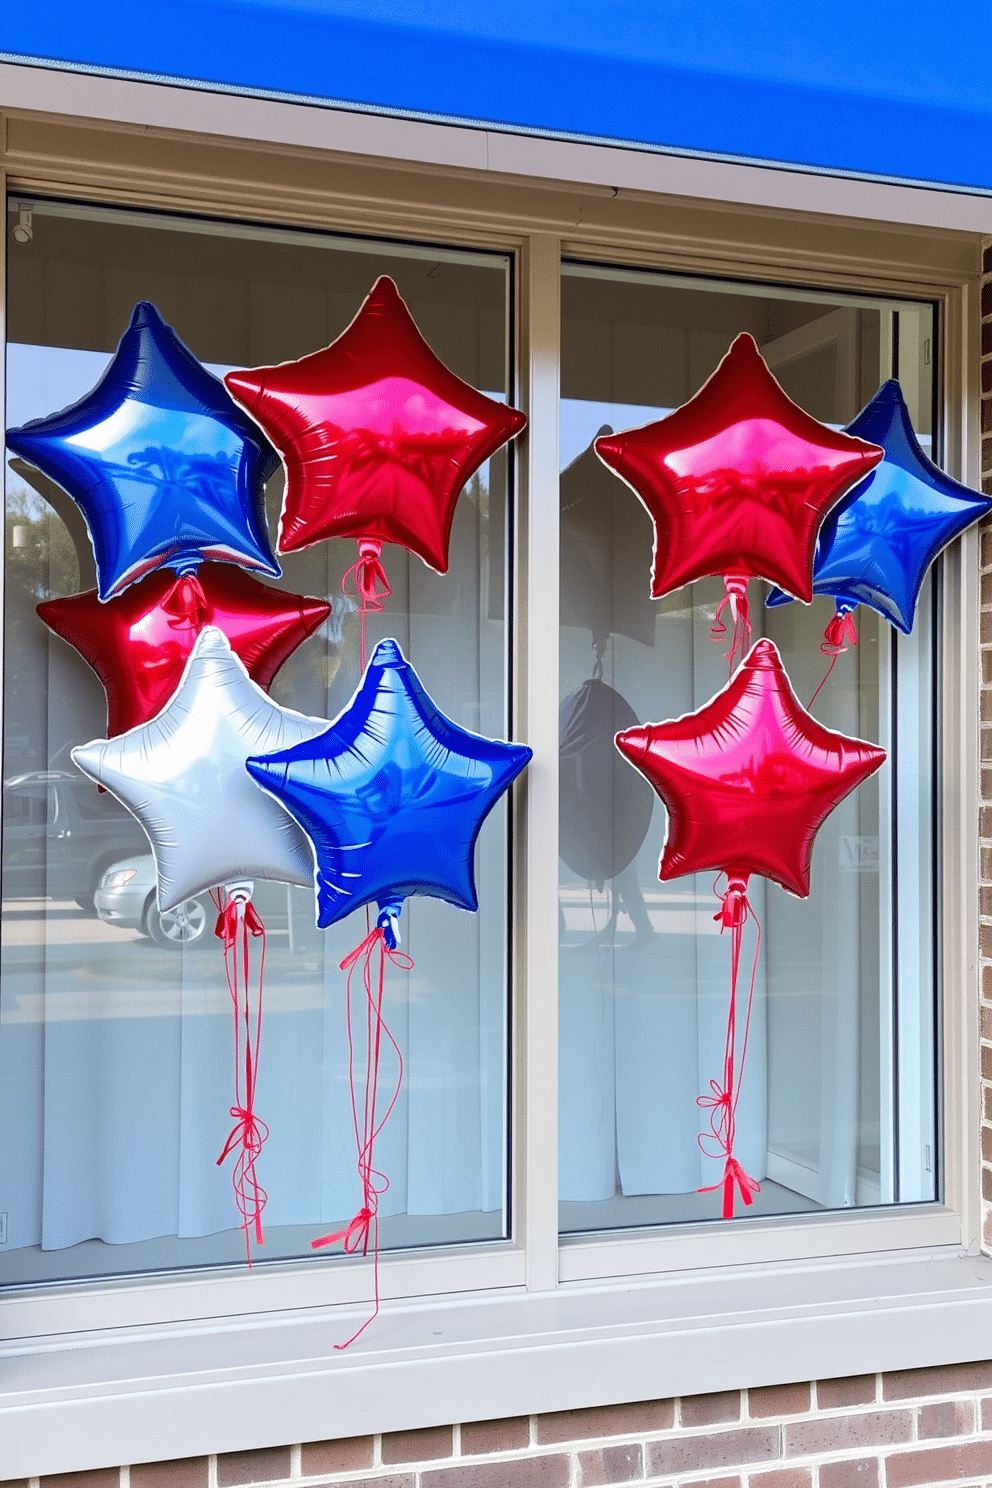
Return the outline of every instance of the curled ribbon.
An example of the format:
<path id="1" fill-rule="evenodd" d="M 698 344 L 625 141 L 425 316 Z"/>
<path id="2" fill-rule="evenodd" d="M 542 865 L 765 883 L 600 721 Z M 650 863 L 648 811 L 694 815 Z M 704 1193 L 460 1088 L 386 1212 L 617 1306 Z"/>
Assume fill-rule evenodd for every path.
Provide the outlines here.
<path id="1" fill-rule="evenodd" d="M 748 576 L 741 574 L 726 574 L 724 580 L 726 593 L 718 606 L 710 631 L 710 639 L 717 642 L 728 634 L 728 628 L 722 617 L 724 609 L 729 608 L 733 624 L 731 649 L 725 654 L 728 663 L 729 674 L 733 674 L 735 656 L 739 655 L 742 661 L 749 646 L 752 634 L 752 628 L 749 617 L 749 604 L 747 596 Z"/>
<path id="2" fill-rule="evenodd" d="M 710 1080 L 710 1094 L 697 1096 L 697 1106 L 709 1112 L 709 1131 L 698 1134 L 697 1141 L 701 1151 L 709 1158 L 724 1158 L 724 1174 L 718 1183 L 697 1189 L 701 1193 L 723 1189 L 722 1218 L 733 1218 L 735 1187 L 747 1207 L 752 1204 L 754 1194 L 760 1192 L 760 1185 L 748 1175 L 734 1155 L 736 1132 L 736 1114 L 747 1049 L 760 949 L 761 928 L 747 897 L 748 877 L 728 874 L 728 886 L 721 898 L 721 906 L 714 919 L 731 932 L 731 984 L 722 1081 Z M 757 936 L 739 1063 L 736 1056 L 737 1018 L 737 988 L 743 929 L 749 918 L 756 924 Z"/>
<path id="3" fill-rule="evenodd" d="M 219 912 L 214 934 L 223 942 L 225 970 L 234 1013 L 235 1097 L 229 1112 L 234 1124 L 216 1164 L 220 1167 L 231 1153 L 237 1152 L 232 1181 L 245 1239 L 247 1262 L 251 1266 L 251 1231 L 258 1245 L 265 1243 L 261 1219 L 268 1195 L 257 1180 L 256 1163 L 270 1130 L 254 1111 L 261 1034 L 265 951 L 265 928 L 251 901 L 243 891 L 211 891 Z M 251 939 L 261 939 L 255 1008 L 251 1007 Z"/>
<path id="4" fill-rule="evenodd" d="M 373 1322 L 380 1308 L 378 1207 L 381 1197 L 389 1188 L 389 1178 L 374 1166 L 374 1146 L 398 1100 L 403 1078 L 403 1059 L 397 1043 L 382 1016 L 386 961 L 403 970 L 413 969 L 413 959 L 393 945 L 389 926 L 381 923 L 370 929 L 363 940 L 339 965 L 347 973 L 346 998 L 350 1095 L 357 1154 L 356 1165 L 364 1199 L 360 1208 L 345 1228 L 311 1241 L 312 1250 L 341 1241 L 346 1253 L 373 1253 L 374 1311 L 348 1340 L 334 1346 L 344 1350 Z M 363 1097 L 359 1098 L 356 1081 L 353 1000 L 353 975 L 360 964 L 365 995 L 366 1025 L 366 1066 Z M 380 1114 L 379 1069 L 383 1037 L 391 1044 L 397 1058 L 397 1077 L 384 1113 Z"/>
<path id="5" fill-rule="evenodd" d="M 851 610 L 839 607 L 826 626 L 820 648 L 821 653 L 831 659 L 823 677 L 810 700 L 810 708 L 829 678 L 840 655 L 845 653 L 849 646 L 858 644 L 858 635 Z"/>
<path id="6" fill-rule="evenodd" d="M 361 670 L 364 671 L 366 658 L 366 618 L 369 613 L 383 611 L 385 601 L 392 592 L 381 561 L 382 540 L 364 537 L 358 540 L 359 558 L 346 571 L 341 580 L 342 593 L 348 594 L 349 581 L 353 579 L 360 599 L 361 629 Z"/>

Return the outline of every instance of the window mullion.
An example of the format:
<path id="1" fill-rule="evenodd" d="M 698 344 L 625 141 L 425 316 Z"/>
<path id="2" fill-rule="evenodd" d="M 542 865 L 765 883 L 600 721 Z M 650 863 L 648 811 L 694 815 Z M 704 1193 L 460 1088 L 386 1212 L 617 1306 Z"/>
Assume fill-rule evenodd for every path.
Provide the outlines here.
<path id="1" fill-rule="evenodd" d="M 522 928 L 517 957 L 515 1036 L 514 1199 L 515 1234 L 527 1252 L 527 1287 L 545 1291 L 557 1285 L 558 962 L 556 936 L 548 930 L 558 922 L 558 757 L 558 406 L 560 379 L 560 248 L 558 238 L 540 233 L 527 240 L 520 259 L 521 393 L 530 423 L 521 450 L 521 496 L 517 548 L 518 577 L 517 602 L 518 661 L 515 676 L 518 728 L 535 753 L 523 787 L 524 816 L 518 841 L 520 923 Z"/>

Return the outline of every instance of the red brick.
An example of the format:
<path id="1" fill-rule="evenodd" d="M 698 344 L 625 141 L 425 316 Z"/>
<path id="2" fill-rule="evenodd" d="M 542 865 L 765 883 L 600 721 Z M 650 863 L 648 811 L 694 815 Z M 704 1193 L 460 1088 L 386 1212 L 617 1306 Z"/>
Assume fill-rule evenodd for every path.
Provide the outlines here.
<path id="1" fill-rule="evenodd" d="M 982 363 L 981 372 L 981 389 L 983 394 L 988 394 L 992 389 L 992 361 Z"/>
<path id="2" fill-rule="evenodd" d="M 452 1467 L 420 1471 L 420 1488 L 567 1488 L 570 1477 L 570 1458 L 564 1454 L 549 1455 L 515 1459 L 509 1458 L 493 1463 L 467 1463 L 463 1461 Z M 346 1488 L 356 1488 L 350 1482 Z"/>
<path id="3" fill-rule="evenodd" d="M 792 1466 L 749 1475 L 749 1488 L 810 1488 L 811 1478 L 811 1469 Z"/>
<path id="4" fill-rule="evenodd" d="M 980 1027 L 981 1035 L 982 1039 L 992 1043 L 992 1006 L 986 1006 L 981 1008 L 980 1015 L 981 1022 Z"/>
<path id="5" fill-rule="evenodd" d="M 971 1433 L 974 1429 L 974 1406 L 970 1400 L 955 1401 L 947 1400 L 921 1406 L 918 1413 L 917 1438 L 951 1437 Z M 987 1131 L 992 1135 L 987 1127 L 983 1132 L 983 1140 Z"/>
<path id="6" fill-rule="evenodd" d="M 805 1422 L 788 1424 L 785 1429 L 785 1455 L 794 1456 L 835 1451 L 862 1446 L 879 1446 L 905 1442 L 911 1440 L 913 1418 L 911 1410 L 896 1411 L 874 1411 L 848 1415 L 819 1417 Z"/>
<path id="7" fill-rule="evenodd" d="M 980 1428 L 983 1432 L 992 1431 L 992 1398 L 988 1397 L 981 1402 L 980 1420 L 981 1424 Z"/>
<path id="8" fill-rule="evenodd" d="M 0 1480 L 0 1488 L 28 1488 L 27 1479 L 20 1479 L 18 1480 Z M 39 1481 L 43 1484 L 50 1480 L 46 1478 L 43 1478 Z M 119 1468 L 112 1471 L 115 1471 L 119 1475 Z M 68 1479 L 73 1475 L 64 1475 Z"/>
<path id="9" fill-rule="evenodd" d="M 529 1420 L 526 1416 L 461 1424 L 461 1451 L 463 1455 L 486 1454 L 528 1447 L 530 1438 Z"/>
<path id="10" fill-rule="evenodd" d="M 984 1162 L 992 1162 L 992 1127 L 983 1124 L 981 1131 L 981 1156 Z"/>
<path id="11" fill-rule="evenodd" d="M 642 1449 L 639 1444 L 629 1443 L 583 1451 L 578 1454 L 578 1473 L 577 1482 L 580 1488 L 597 1488 L 601 1485 L 625 1484 L 643 1478 L 643 1466 Z"/>
<path id="12" fill-rule="evenodd" d="M 992 1048 L 982 1047 L 980 1053 L 981 1075 L 983 1079 L 992 1080 Z M 992 927 L 982 926 L 979 930 L 983 945 L 987 934 L 992 938 Z M 933 1393 L 922 1390 L 918 1393 Z"/>
<path id="13" fill-rule="evenodd" d="M 367 1436 L 308 1443 L 304 1443 L 301 1448 L 301 1470 L 304 1476 L 324 1473 L 354 1471 L 373 1466 L 373 1437 Z"/>
<path id="14" fill-rule="evenodd" d="M 541 1444 L 558 1443 L 597 1437 L 630 1435 L 671 1428 L 674 1423 L 674 1403 L 671 1399 L 589 1408 L 540 1415 L 536 1418 L 537 1442 Z"/>
<path id="15" fill-rule="evenodd" d="M 982 605 L 992 604 L 992 576 L 986 573 L 982 576 L 980 584 L 980 601 Z M 987 453 L 992 455 L 992 439 L 983 441 L 983 468 L 988 469 L 988 462 L 984 457 Z"/>
<path id="16" fill-rule="evenodd" d="M 233 1488 L 237 1485 L 271 1482 L 288 1478 L 290 1471 L 290 1449 L 286 1447 L 276 1447 L 221 1454 L 217 1455 L 217 1482 L 220 1488 Z"/>
<path id="17" fill-rule="evenodd" d="M 40 1488 L 118 1488 L 120 1477 L 120 1468 L 114 1467 L 94 1470 L 44 1476 L 39 1479 Z M 0 1484 L 0 1488 L 14 1488 L 14 1485 Z M 26 1484 L 21 1481 L 15 1488 L 26 1488 Z"/>
<path id="18" fill-rule="evenodd" d="M 982 353 L 983 355 L 992 353 L 992 322 L 983 325 L 982 330 Z"/>
<path id="19" fill-rule="evenodd" d="M 739 1476 L 727 1477 L 685 1480 L 681 1481 L 679 1488 L 741 1488 L 741 1480 Z"/>
<path id="20" fill-rule="evenodd" d="M 748 1393 L 748 1412 L 751 1417 L 760 1419 L 782 1415 L 795 1415 L 808 1412 L 811 1407 L 811 1387 L 808 1382 L 751 1389 Z"/>
<path id="21" fill-rule="evenodd" d="M 992 1440 L 987 1439 L 926 1450 L 917 1450 L 889 1455 L 886 1464 L 887 1488 L 910 1488 L 914 1485 L 931 1485 L 962 1478 L 971 1478 L 987 1475 L 992 1469 Z"/>
<path id="22" fill-rule="evenodd" d="M 130 1488 L 206 1488 L 208 1480 L 208 1460 L 204 1457 L 130 1465 Z"/>
<path id="23" fill-rule="evenodd" d="M 983 1095 L 984 1107 L 983 1113 L 984 1119 L 992 1121 L 992 1087 L 985 1086 Z"/>
<path id="24" fill-rule="evenodd" d="M 816 1387 L 818 1408 L 822 1410 L 836 1409 L 875 1402 L 876 1396 L 876 1376 L 868 1374 L 818 1381 Z"/>
<path id="25" fill-rule="evenodd" d="M 992 650 L 983 650 L 981 653 L 981 678 L 983 685 L 987 685 L 992 684 Z M 992 835 L 982 827 L 980 830 L 980 836 L 987 837 Z"/>
<path id="26" fill-rule="evenodd" d="M 879 1464 L 876 1458 L 867 1458 L 828 1463 L 820 1465 L 819 1474 L 820 1488 L 877 1488 L 879 1475 Z"/>
<path id="27" fill-rule="evenodd" d="M 983 283 L 981 297 L 981 313 L 983 320 L 992 314 L 992 282 Z"/>
<path id="28" fill-rule="evenodd" d="M 347 1480 L 346 1488 L 416 1488 L 415 1474 L 409 1473 L 401 1473 L 385 1477 L 367 1478 L 358 1480 L 352 1479 Z M 450 1488 L 456 1488 L 456 1484 L 451 1483 Z"/>
<path id="29" fill-rule="evenodd" d="M 741 1413 L 741 1391 L 727 1391 L 682 1397 L 680 1401 L 680 1421 L 683 1426 L 703 1426 L 739 1421 Z"/>
<path id="30" fill-rule="evenodd" d="M 773 1460 L 779 1456 L 779 1429 L 774 1427 L 748 1427 L 726 1432 L 699 1434 L 689 1437 L 655 1441 L 648 1444 L 648 1476 L 697 1473 L 705 1469 L 729 1467 Z"/>
<path id="31" fill-rule="evenodd" d="M 988 247 L 984 250 L 983 257 L 983 272 L 988 273 L 992 272 L 992 247 Z"/>
<path id="32" fill-rule="evenodd" d="M 453 1431 L 451 1425 L 387 1433 L 381 1437 L 381 1454 L 383 1464 L 390 1465 L 434 1460 L 451 1456 L 453 1449 Z"/>

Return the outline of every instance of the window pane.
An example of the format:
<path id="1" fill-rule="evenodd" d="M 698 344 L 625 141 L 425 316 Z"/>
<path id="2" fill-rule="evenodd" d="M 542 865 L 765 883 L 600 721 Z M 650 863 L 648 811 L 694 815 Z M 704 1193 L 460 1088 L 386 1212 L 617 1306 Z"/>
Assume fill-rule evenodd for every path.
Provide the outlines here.
<path id="1" fill-rule="evenodd" d="M 245 1256 L 228 1163 L 215 1165 L 231 1126 L 233 1052 L 230 1001 L 210 902 L 190 901 L 181 926 L 154 923 L 152 861 L 137 823 L 73 769 L 69 749 L 106 732 L 105 697 L 94 673 L 35 614 L 36 603 L 93 585 L 93 559 L 72 503 L 25 465 L 6 472 L 6 537 L 3 994 L 0 1006 L 0 1209 L 8 1216 L 0 1279 L 10 1283 L 239 1261 Z M 149 299 L 211 371 L 272 364 L 317 350 L 345 329 L 379 274 L 391 274 L 435 353 L 458 375 L 495 398 L 507 399 L 509 266 L 507 257 L 222 225 L 42 201 L 35 206 L 33 242 L 9 255 L 8 423 L 45 416 L 86 394 L 102 373 L 138 299 Z M 415 969 L 387 971 L 385 1017 L 407 1064 L 401 1095 L 374 1152 L 390 1186 L 380 1202 L 381 1244 L 388 1248 L 491 1239 L 505 1235 L 506 817 L 495 810 L 476 849 L 481 911 L 473 916 L 426 897 L 409 900 L 401 932 Z M 350 1102 L 342 959 L 367 933 L 363 913 L 322 934 L 315 930 L 312 892 L 260 882 L 255 897 L 269 932 L 257 1113 L 271 1129 L 257 1168 L 269 1198 L 257 1262 L 311 1254 L 310 1240 L 345 1226 L 361 1205 Z M 396 546 L 383 550 L 392 593 L 383 613 L 368 617 L 368 646 L 395 636 L 441 709 L 465 728 L 505 739 L 507 460 L 501 453 L 469 485 L 456 506 L 449 573 L 443 578 Z M 283 559 L 282 588 L 331 600 L 332 616 L 284 665 L 271 689 L 278 703 L 331 719 L 348 703 L 359 678 L 360 618 L 340 582 L 357 555 L 354 542 L 324 542 Z M 283 493 L 281 470 L 266 493 L 273 538 Z M 111 874 L 98 919 L 91 895 L 104 873 Z M 385 1053 L 381 1081 L 390 1088 L 397 1067 Z"/>
<path id="2" fill-rule="evenodd" d="M 838 428 L 849 422 L 885 379 L 897 372 L 924 450 L 931 447 L 933 307 L 571 265 L 563 278 L 561 456 L 560 1211 L 563 1232 L 720 1218 L 723 1161 L 705 1156 L 696 1140 L 709 1122 L 696 1102 L 722 1074 L 730 981 L 729 936 L 719 934 L 712 873 L 659 882 L 658 861 L 667 830 L 665 809 L 612 745 L 618 728 L 676 718 L 705 704 L 727 682 L 726 646 L 709 638 L 723 584 L 709 579 L 655 601 L 650 598 L 651 522 L 637 498 L 590 450 L 597 433 L 645 424 L 680 406 L 700 388 L 740 332 L 750 332 L 787 393 L 817 419 Z M 885 745 L 890 762 L 835 810 L 818 833 L 808 900 L 754 876 L 747 893 L 763 928 L 734 1155 L 762 1185 L 748 1216 L 933 1199 L 936 1195 L 932 777 L 935 731 L 933 604 L 927 586 L 911 638 L 900 636 L 865 605 L 857 610 L 859 644 L 842 655 L 812 710 L 829 728 Z M 799 698 L 807 704 L 828 665 L 819 647 L 834 604 L 827 598 L 765 610 L 766 584 L 750 584 L 753 635 L 774 639 Z M 747 928 L 739 993 L 746 1007 L 754 944 Z"/>

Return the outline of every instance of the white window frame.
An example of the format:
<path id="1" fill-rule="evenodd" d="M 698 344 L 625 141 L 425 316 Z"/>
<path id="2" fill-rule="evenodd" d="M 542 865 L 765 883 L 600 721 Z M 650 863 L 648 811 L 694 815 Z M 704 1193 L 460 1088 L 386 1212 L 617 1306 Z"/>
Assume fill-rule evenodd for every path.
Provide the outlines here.
<path id="1" fill-rule="evenodd" d="M 366 1313 L 371 1266 L 354 1258 L 19 1290 L 0 1300 L 0 1479 L 360 1433 L 984 1357 L 992 1319 L 992 1264 L 980 1251 L 978 975 L 978 537 L 972 529 L 944 559 L 942 675 L 943 757 L 943 1202 L 933 1205 L 569 1239 L 557 1242 L 557 859 L 559 262 L 563 256 L 938 300 L 941 310 L 945 464 L 955 476 L 977 485 L 980 435 L 978 280 L 982 234 L 992 235 L 992 201 L 979 197 L 347 113 L 5 64 L 0 69 L 3 188 L 21 191 L 501 249 L 516 255 L 520 400 L 531 421 L 520 444 L 515 564 L 514 735 L 532 744 L 536 757 L 516 793 L 511 1240 L 382 1259 L 383 1314 L 345 1354 L 332 1348 Z"/>

